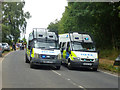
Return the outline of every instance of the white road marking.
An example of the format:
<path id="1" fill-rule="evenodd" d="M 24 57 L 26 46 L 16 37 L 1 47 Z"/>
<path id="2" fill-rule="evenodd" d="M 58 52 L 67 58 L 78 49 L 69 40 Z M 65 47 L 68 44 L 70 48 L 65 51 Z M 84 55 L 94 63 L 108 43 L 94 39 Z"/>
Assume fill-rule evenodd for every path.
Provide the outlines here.
<path id="1" fill-rule="evenodd" d="M 60 76 L 62 76 L 62 78 L 66 79 L 67 80 L 72 84 L 78 87 L 79 88 L 84 89 L 82 90 L 86 90 L 83 86 L 79 85 L 71 80 L 70 78 L 63 77 L 62 75 L 56 71 L 52 70 L 54 73 Z"/>
<path id="2" fill-rule="evenodd" d="M 53 72 L 60 76 L 61 76 L 61 74 L 53 70 L 52 69 Z"/>
<path id="3" fill-rule="evenodd" d="M 83 88 L 85 87 L 79 86 L 77 87 Z"/>
<path id="4" fill-rule="evenodd" d="M 66 80 L 71 80 L 69 78 Z"/>
<path id="5" fill-rule="evenodd" d="M 118 75 L 115 75 L 104 71 L 98 70 L 99 71 L 106 74 L 116 77 L 118 77 Z"/>

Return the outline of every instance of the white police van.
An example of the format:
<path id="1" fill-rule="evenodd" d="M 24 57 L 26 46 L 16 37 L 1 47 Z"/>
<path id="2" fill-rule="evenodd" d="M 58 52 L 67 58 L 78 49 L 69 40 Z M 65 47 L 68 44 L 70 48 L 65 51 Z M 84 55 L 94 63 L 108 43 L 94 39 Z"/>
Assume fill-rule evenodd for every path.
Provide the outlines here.
<path id="1" fill-rule="evenodd" d="M 30 63 L 30 67 L 33 68 L 35 64 L 36 65 L 40 65 L 43 66 L 41 65 L 52 66 L 56 68 L 56 69 L 60 69 L 61 64 L 61 60 L 60 60 L 61 58 L 59 46 L 59 40 L 58 35 L 54 32 L 49 32 L 48 29 L 40 28 L 33 28 L 33 32 L 29 34 L 28 42 L 27 43 L 26 58 L 26 63 Z"/>
<path id="2" fill-rule="evenodd" d="M 73 33 L 60 34 L 59 37 L 59 41 L 61 52 L 62 63 L 68 64 L 67 65 L 69 69 L 72 69 L 74 67 L 80 67 L 89 68 L 95 71 L 97 71 L 98 66 L 99 62 L 98 53 L 96 50 L 95 45 L 91 37 L 88 33 L 84 33 L 72 32 Z"/>

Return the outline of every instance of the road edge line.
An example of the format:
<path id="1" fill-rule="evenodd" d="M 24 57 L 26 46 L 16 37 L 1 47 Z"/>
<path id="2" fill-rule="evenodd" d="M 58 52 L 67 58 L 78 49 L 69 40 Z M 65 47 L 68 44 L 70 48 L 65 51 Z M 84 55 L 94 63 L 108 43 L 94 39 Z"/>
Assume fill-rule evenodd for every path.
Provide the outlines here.
<path id="1" fill-rule="evenodd" d="M 106 72 L 101 70 L 97 70 L 99 71 L 106 74 L 116 77 L 118 77 L 118 75 L 112 74 L 106 71 Z"/>

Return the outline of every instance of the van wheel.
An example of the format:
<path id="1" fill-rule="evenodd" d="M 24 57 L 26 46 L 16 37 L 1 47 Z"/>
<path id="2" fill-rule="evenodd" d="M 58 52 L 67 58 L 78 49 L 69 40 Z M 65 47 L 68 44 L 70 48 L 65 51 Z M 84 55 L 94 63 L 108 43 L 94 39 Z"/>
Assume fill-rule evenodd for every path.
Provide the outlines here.
<path id="1" fill-rule="evenodd" d="M 97 71 L 97 68 L 94 68 L 91 70 L 96 71 Z"/>
<path id="2" fill-rule="evenodd" d="M 60 70 L 60 66 L 56 66 L 56 70 Z"/>
<path id="3" fill-rule="evenodd" d="M 25 56 L 25 63 L 30 63 L 27 57 L 27 53 Z"/>
<path id="4" fill-rule="evenodd" d="M 67 65 L 68 69 L 71 70 L 72 70 L 72 67 L 70 61 L 69 61 Z"/>
<path id="5" fill-rule="evenodd" d="M 34 68 L 34 66 L 31 62 L 30 64 L 30 68 Z"/>

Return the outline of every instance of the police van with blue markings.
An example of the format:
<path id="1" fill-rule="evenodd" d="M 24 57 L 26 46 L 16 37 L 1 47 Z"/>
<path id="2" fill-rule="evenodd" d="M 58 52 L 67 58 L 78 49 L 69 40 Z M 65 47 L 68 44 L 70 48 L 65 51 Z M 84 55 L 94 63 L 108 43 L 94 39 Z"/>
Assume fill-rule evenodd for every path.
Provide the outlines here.
<path id="1" fill-rule="evenodd" d="M 33 28 L 33 32 L 29 34 L 29 36 L 27 44 L 26 56 L 26 63 L 30 63 L 30 66 L 32 69 L 35 65 L 39 65 L 43 66 L 41 65 L 52 66 L 56 68 L 56 69 L 60 69 L 61 63 L 61 55 L 59 47 L 59 40 L 58 35 L 54 32 L 49 32 L 49 30 L 48 29 L 40 28 Z"/>
<path id="2" fill-rule="evenodd" d="M 84 33 L 72 32 L 73 33 L 60 34 L 59 37 L 59 41 L 61 52 L 61 57 L 62 63 L 65 63 L 68 67 L 68 69 L 73 69 L 71 68 L 75 67 L 89 68 L 95 71 L 97 71 L 98 66 L 99 62 L 98 53 L 96 50 L 95 45 L 92 38 L 88 33 Z"/>

